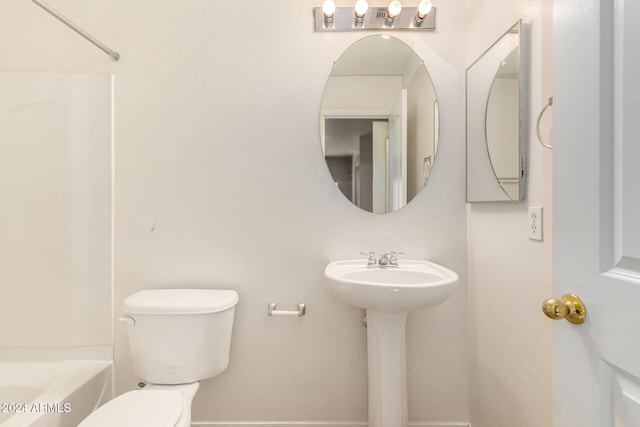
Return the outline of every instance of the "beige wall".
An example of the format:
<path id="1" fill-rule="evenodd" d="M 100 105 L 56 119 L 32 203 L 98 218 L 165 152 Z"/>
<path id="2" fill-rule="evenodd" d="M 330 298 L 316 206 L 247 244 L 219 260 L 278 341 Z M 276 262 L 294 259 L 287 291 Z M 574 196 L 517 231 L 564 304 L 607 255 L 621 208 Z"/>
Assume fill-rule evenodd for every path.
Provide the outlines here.
<path id="1" fill-rule="evenodd" d="M 540 302 L 551 295 L 552 285 L 551 267 L 552 253 L 552 153 L 537 142 L 534 126 L 538 113 L 552 94 L 552 24 L 550 0 L 484 0 L 467 2 L 467 67 L 519 19 L 530 25 L 531 37 L 531 63 L 529 153 L 527 199 L 520 203 L 478 203 L 468 205 L 469 301 L 470 333 L 470 420 L 473 427 L 538 427 L 551 425 L 552 325 L 540 311 Z M 528 240 L 528 221 L 527 210 L 529 206 L 544 206 L 544 242 Z"/>
<path id="2" fill-rule="evenodd" d="M 235 289 L 240 293 L 229 369 L 216 378 L 203 382 L 193 407 L 194 421 L 364 421 L 366 417 L 366 372 L 365 331 L 361 324 L 362 312 L 339 302 L 326 292 L 321 273 L 330 259 L 358 257 L 361 250 L 402 250 L 410 257 L 431 259 L 457 271 L 462 277 L 459 292 L 441 307 L 412 313 L 408 319 L 409 419 L 416 422 L 463 422 L 467 420 L 467 336 L 466 293 L 466 244 L 464 192 L 464 26 L 464 0 L 449 0 L 438 5 L 438 32 L 427 34 L 396 34 L 424 59 L 439 96 L 441 130 L 438 154 L 428 186 L 408 207 L 387 216 L 369 214 L 351 206 L 332 183 L 320 149 L 318 124 L 321 95 L 333 62 L 360 34 L 314 34 L 311 10 L 321 1 L 271 2 L 252 0 L 238 3 L 189 0 L 180 2 L 56 0 L 54 6 L 119 52 L 123 59 L 115 62 L 28 1 L 5 0 L 0 15 L 0 69 L 19 71 L 53 71 L 115 74 L 115 317 L 124 297 L 140 289 L 164 287 L 206 287 Z M 115 326 L 116 389 L 120 393 L 136 387 L 138 380 L 132 374 L 125 332 L 120 324 Z M 303 302 L 309 307 L 306 318 L 267 318 L 266 307 L 272 300 L 284 307 Z"/>

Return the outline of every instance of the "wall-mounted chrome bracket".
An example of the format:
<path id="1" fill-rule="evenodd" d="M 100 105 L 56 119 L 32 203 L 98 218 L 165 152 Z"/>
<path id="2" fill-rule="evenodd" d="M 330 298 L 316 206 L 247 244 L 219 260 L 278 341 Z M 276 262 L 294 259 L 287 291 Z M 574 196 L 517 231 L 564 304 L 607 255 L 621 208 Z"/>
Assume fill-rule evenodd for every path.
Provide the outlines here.
<path id="1" fill-rule="evenodd" d="M 336 32 L 359 31 L 391 31 L 395 30 L 424 31 L 434 31 L 436 27 L 436 7 L 432 8 L 426 17 L 425 17 L 419 25 L 416 21 L 418 7 L 403 7 L 399 15 L 395 17 L 391 26 L 385 25 L 387 13 L 387 7 L 371 7 L 364 17 L 361 26 L 356 26 L 354 8 L 346 7 L 337 7 L 335 11 L 330 25 L 326 25 L 322 8 L 314 8 L 315 26 L 315 32 Z"/>

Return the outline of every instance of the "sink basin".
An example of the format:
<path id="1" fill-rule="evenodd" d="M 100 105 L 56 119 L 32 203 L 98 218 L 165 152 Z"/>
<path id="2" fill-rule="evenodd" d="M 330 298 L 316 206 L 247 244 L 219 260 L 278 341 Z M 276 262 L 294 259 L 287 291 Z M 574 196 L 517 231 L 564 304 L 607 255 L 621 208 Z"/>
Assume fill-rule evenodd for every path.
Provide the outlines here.
<path id="1" fill-rule="evenodd" d="M 458 277 L 456 273 L 440 265 L 424 260 L 415 260 L 399 259 L 399 267 L 367 267 L 367 259 L 331 261 L 325 269 L 326 282 L 332 293 L 344 302 L 364 309 L 388 312 L 404 312 L 436 305 L 444 301 L 454 292 Z"/>

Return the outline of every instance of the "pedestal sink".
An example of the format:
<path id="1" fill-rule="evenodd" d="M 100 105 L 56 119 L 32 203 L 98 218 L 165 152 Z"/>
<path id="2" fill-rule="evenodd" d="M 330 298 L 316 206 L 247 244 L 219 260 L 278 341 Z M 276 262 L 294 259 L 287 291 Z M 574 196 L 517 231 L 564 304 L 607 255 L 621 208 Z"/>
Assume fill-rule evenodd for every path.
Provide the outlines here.
<path id="1" fill-rule="evenodd" d="M 406 322 L 408 311 L 437 305 L 444 301 L 454 292 L 458 277 L 453 271 L 432 262 L 421 260 L 400 260 L 397 266 L 368 265 L 367 259 L 331 261 L 325 269 L 326 282 L 331 292 L 341 300 L 354 306 L 366 309 L 367 317 L 367 340 L 369 395 L 369 427 L 406 427 L 408 420 L 406 382 Z"/>

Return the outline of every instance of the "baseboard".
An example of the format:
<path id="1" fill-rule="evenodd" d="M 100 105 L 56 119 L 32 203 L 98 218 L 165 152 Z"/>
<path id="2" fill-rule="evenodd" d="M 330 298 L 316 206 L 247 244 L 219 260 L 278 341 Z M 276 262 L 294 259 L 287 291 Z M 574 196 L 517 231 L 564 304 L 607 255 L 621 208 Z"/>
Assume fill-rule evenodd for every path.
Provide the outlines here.
<path id="1" fill-rule="evenodd" d="M 277 422 L 269 421 L 267 422 L 193 422 L 191 427 L 368 427 L 368 423 L 364 422 Z M 418 423 L 410 422 L 407 427 L 470 427 L 470 423 Z"/>

